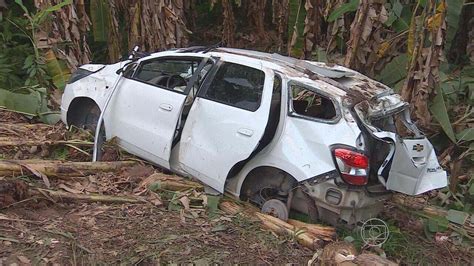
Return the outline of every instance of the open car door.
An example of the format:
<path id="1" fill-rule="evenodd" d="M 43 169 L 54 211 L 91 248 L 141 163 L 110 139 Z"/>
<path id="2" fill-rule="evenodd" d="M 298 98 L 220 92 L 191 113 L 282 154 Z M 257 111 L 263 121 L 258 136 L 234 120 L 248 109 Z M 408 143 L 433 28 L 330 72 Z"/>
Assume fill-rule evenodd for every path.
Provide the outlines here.
<path id="1" fill-rule="evenodd" d="M 191 87 L 208 59 L 204 58 L 174 55 L 149 59 L 141 62 L 133 73 L 125 75 L 112 99 L 106 113 L 105 125 L 108 138 L 117 137 L 118 144 L 134 154 L 169 169 L 169 162 L 173 141 L 177 134 L 176 128 L 181 117 L 182 111 Z"/>
<path id="2" fill-rule="evenodd" d="M 184 170 L 218 191 L 223 192 L 226 179 L 231 171 L 236 169 L 252 155 L 261 140 L 268 121 L 273 83 L 273 71 L 262 69 L 260 64 L 253 66 L 230 61 L 224 62 L 220 61 L 206 80 L 199 92 L 191 109 L 182 133 L 179 152 L 179 163 Z"/>

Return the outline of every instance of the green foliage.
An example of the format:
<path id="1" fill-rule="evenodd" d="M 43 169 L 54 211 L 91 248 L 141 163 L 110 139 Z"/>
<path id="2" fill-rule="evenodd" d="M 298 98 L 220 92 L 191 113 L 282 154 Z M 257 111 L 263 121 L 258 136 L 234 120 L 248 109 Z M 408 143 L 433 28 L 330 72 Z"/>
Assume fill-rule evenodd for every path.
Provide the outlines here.
<path id="1" fill-rule="evenodd" d="M 376 79 L 389 86 L 393 86 L 402 80 L 406 79 L 407 71 L 406 67 L 408 63 L 408 57 L 406 53 L 394 57 L 391 62 L 386 65 Z"/>
<path id="2" fill-rule="evenodd" d="M 29 21 L 32 27 L 32 32 L 38 28 L 47 18 L 52 12 L 57 11 L 63 7 L 67 5 L 72 4 L 73 0 L 65 0 L 62 2 L 56 5 L 47 8 L 42 10 L 38 10 L 35 14 L 29 12 L 26 6 L 24 5 L 22 0 L 15 0 L 16 5 L 17 4 L 21 7 Z"/>
<path id="3" fill-rule="evenodd" d="M 327 20 L 328 22 L 332 22 L 336 20 L 340 17 L 349 12 L 354 12 L 358 9 L 359 1 L 360 0 L 351 0 L 347 3 L 342 4 L 339 8 L 335 9 L 328 17 Z"/>
<path id="4" fill-rule="evenodd" d="M 434 233 L 440 232 L 444 232 L 448 229 L 449 221 L 444 217 L 434 216 L 436 217 L 428 217 L 425 221 L 425 234 L 429 237 Z"/>
<path id="5" fill-rule="evenodd" d="M 0 48 L 0 88 L 9 90 L 27 85 L 34 85 L 40 83 L 36 81 L 37 76 L 44 73 L 44 68 L 39 60 L 36 60 L 34 49 L 30 41 L 30 37 L 22 29 L 27 27 L 28 21 L 24 18 L 13 16 L 10 11 L 0 22 L 0 37 L 1 41 Z M 47 79 L 47 77 L 43 77 L 43 79 Z"/>
<path id="6" fill-rule="evenodd" d="M 468 213 L 452 209 L 450 209 L 447 214 L 446 219 L 451 222 L 461 225 L 465 225 L 464 224 L 469 216 L 469 214 Z"/>
<path id="7" fill-rule="evenodd" d="M 436 119 L 437 119 L 447 136 L 454 142 L 456 142 L 456 138 L 449 118 L 447 109 L 443 95 L 443 94 L 439 86 L 437 86 L 437 94 L 433 101 L 433 102 L 430 108 L 431 112 Z"/>
<path id="8" fill-rule="evenodd" d="M 32 85 L 39 84 L 46 87 L 49 85 L 50 76 L 53 76 L 53 83 L 59 88 L 63 88 L 69 76 L 66 72 L 67 68 L 53 56 L 48 56 L 47 61 L 38 48 L 35 42 L 37 32 L 45 20 L 49 18 L 51 13 L 58 10 L 67 5 L 72 4 L 72 0 L 66 0 L 56 5 L 46 8 L 42 10 L 38 10 L 34 13 L 29 11 L 27 7 L 24 5 L 22 0 L 15 0 L 15 3 L 24 11 L 24 16 L 19 24 L 12 20 L 7 20 L 13 25 L 22 33 L 24 38 L 29 40 L 34 53 L 27 55 L 24 61 L 23 69 L 26 71 L 27 77 L 24 85 Z"/>
<path id="9" fill-rule="evenodd" d="M 45 67 L 48 73 L 51 78 L 52 83 L 54 84 L 57 89 L 63 90 L 69 79 L 71 74 L 69 69 L 64 60 L 58 60 L 52 50 L 45 53 Z"/>
<path id="10" fill-rule="evenodd" d="M 304 22 L 306 14 L 306 10 L 305 10 L 303 2 L 300 0 L 289 0 L 289 7 L 290 11 L 288 23 L 288 34 L 290 41 L 296 29 L 297 37 L 296 42 L 293 49 L 292 53 L 296 53 L 293 55 L 297 56 L 301 53 L 303 46 L 303 38 Z"/>
<path id="11" fill-rule="evenodd" d="M 448 51 L 450 50 L 455 35 L 458 29 L 459 25 L 459 21 L 463 7 L 464 3 L 464 0 L 450 0 L 446 2 L 448 6 L 447 9 L 446 20 L 447 24 L 446 37 L 446 41 L 445 50 Z"/>
<path id="12" fill-rule="evenodd" d="M 0 108 L 11 110 L 16 112 L 24 114 L 31 117 L 39 117 L 43 122 L 53 124 L 59 121 L 59 114 L 50 110 L 47 105 L 47 94 L 46 89 L 38 86 L 31 86 L 18 89 L 12 91 L 0 89 Z"/>
<path id="13" fill-rule="evenodd" d="M 412 17 L 412 5 L 408 4 L 404 4 L 402 5 L 399 0 L 392 0 L 391 3 L 391 8 L 389 11 L 389 17 L 387 21 L 385 23 L 386 26 L 391 27 L 397 32 L 401 33 L 409 29 L 411 17 Z"/>
<path id="14" fill-rule="evenodd" d="M 437 94 L 432 103 L 430 109 L 435 119 L 439 122 L 445 133 L 453 143 L 460 143 L 473 140 L 474 138 L 473 132 L 471 128 L 462 129 L 461 131 L 457 132 L 454 131 L 449 115 L 452 108 L 464 102 L 470 106 L 466 111 L 461 120 L 462 121 L 472 116 L 474 112 L 472 105 L 473 101 L 470 97 L 474 88 L 474 66 L 468 66 L 456 74 L 448 76 L 443 72 L 440 73 L 441 80 L 440 84 L 437 88 Z M 447 72 L 451 70 L 447 67 L 445 67 Z"/>
<path id="15" fill-rule="evenodd" d="M 109 16 L 108 4 L 106 0 L 90 0 L 90 11 L 93 30 L 93 34 L 95 42 L 105 42 L 108 40 Z"/>

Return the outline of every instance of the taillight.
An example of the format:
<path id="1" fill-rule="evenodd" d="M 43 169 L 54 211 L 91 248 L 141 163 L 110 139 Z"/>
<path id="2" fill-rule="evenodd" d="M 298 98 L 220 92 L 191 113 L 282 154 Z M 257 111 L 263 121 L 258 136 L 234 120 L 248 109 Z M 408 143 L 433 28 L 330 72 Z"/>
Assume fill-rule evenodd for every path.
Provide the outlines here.
<path id="1" fill-rule="evenodd" d="M 336 148 L 333 152 L 338 167 L 341 174 L 342 179 L 349 184 L 354 185 L 363 185 L 367 184 L 368 180 L 369 164 L 369 158 L 365 155 L 361 153 L 348 149 L 342 148 Z"/>

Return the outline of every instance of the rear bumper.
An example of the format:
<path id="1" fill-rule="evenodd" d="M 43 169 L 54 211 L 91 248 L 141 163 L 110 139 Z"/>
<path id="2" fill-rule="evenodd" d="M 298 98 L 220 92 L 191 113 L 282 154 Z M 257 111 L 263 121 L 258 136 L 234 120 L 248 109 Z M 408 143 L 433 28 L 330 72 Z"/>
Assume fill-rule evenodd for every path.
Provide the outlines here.
<path id="1" fill-rule="evenodd" d="M 319 219 L 320 219 L 331 224 L 336 224 L 342 221 L 350 225 L 358 223 L 377 216 L 382 211 L 385 201 L 391 197 L 391 193 L 386 194 L 370 195 L 367 192 L 363 187 L 359 189 L 351 189 L 337 186 L 333 180 L 332 180 L 314 185 L 307 184 L 303 184 L 303 191 L 312 198 L 317 208 Z"/>

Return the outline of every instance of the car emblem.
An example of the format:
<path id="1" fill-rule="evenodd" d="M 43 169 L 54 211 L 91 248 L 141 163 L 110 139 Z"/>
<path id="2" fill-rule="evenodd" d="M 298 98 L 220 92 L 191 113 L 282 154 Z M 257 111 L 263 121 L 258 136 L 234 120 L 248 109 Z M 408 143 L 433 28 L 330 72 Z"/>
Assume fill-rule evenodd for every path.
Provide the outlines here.
<path id="1" fill-rule="evenodd" d="M 413 150 L 419 152 L 423 151 L 424 147 L 424 146 L 420 144 L 415 144 L 417 145 L 413 145 Z"/>

